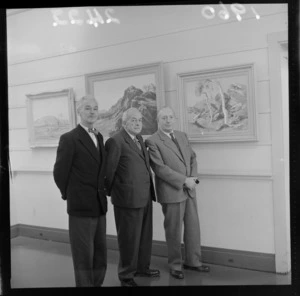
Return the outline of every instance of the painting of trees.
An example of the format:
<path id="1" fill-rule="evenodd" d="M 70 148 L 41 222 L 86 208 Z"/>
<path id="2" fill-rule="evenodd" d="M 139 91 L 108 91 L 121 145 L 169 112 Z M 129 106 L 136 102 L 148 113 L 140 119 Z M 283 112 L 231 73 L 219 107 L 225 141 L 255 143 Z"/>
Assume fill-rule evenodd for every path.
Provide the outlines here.
<path id="1" fill-rule="evenodd" d="M 189 134 L 191 139 L 195 139 L 199 141 L 223 141 L 257 140 L 256 123 L 254 76 L 253 65 L 251 65 L 233 67 L 228 70 L 224 69 L 208 71 L 210 70 L 188 73 L 178 74 L 178 93 L 181 115 L 182 119 L 181 124 L 182 129 Z"/>

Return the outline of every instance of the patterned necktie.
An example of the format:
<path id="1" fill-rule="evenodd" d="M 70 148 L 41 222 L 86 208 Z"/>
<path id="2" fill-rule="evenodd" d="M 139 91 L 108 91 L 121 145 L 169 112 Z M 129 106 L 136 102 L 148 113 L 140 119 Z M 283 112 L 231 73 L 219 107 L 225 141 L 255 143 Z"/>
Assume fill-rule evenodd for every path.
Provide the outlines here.
<path id="1" fill-rule="evenodd" d="M 97 136 L 98 134 L 98 130 L 94 128 L 88 128 L 88 132 L 92 133 Z"/>
<path id="2" fill-rule="evenodd" d="M 172 140 L 176 145 L 183 159 L 183 155 L 179 145 L 177 139 L 175 138 L 173 133 L 170 133 L 171 138 Z"/>
<path id="3" fill-rule="evenodd" d="M 99 151 L 99 147 L 97 135 L 98 135 L 98 130 L 94 128 L 88 128 L 88 132 L 91 133 L 93 133 L 95 135 L 97 144 L 95 142 L 97 150 Z"/>
<path id="4" fill-rule="evenodd" d="M 141 149 L 141 145 L 137 138 L 134 138 L 134 141 L 137 146 L 139 149 L 140 151 Z"/>

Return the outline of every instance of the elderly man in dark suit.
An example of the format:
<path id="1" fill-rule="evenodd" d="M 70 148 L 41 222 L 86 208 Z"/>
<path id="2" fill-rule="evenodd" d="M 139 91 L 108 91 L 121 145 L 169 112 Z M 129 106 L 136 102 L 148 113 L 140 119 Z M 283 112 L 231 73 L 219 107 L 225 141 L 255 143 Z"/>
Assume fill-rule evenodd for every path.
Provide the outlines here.
<path id="1" fill-rule="evenodd" d="M 134 280 L 134 276 L 158 277 L 160 274 L 159 270 L 150 269 L 150 265 L 152 245 L 152 200 L 155 200 L 155 195 L 150 166 L 149 161 L 149 156 L 140 133 L 142 129 L 142 115 L 137 108 L 130 108 L 124 112 L 122 119 L 123 128 L 117 133 L 106 141 L 105 146 L 107 158 L 106 161 L 106 185 L 107 193 L 111 198 L 114 210 L 118 241 L 120 256 L 118 270 L 118 275 L 121 282 L 121 286 L 138 286 Z"/>
<path id="2" fill-rule="evenodd" d="M 103 283 L 107 266 L 106 225 L 107 200 L 104 185 L 104 169 L 105 151 L 102 136 L 93 126 L 98 117 L 98 104 L 94 97 L 88 95 L 83 97 L 79 102 L 77 110 L 82 122 L 75 128 L 69 132 L 63 134 L 60 138 L 54 170 L 54 179 L 62 195 L 62 199 L 67 200 L 67 212 L 69 215 L 69 233 L 75 276 L 76 286 L 80 287 L 85 286 L 101 286 Z"/>
<path id="3" fill-rule="evenodd" d="M 164 224 L 166 239 L 168 250 L 168 262 L 171 276 L 183 280 L 181 247 L 182 229 L 184 224 L 184 239 L 185 255 L 183 268 L 193 270 L 200 272 L 209 272 L 209 267 L 202 264 L 200 238 L 200 228 L 197 207 L 195 186 L 199 183 L 197 176 L 197 167 L 196 154 L 192 149 L 185 133 L 173 130 L 173 126 L 175 121 L 173 109 L 166 107 L 158 111 L 158 131 L 151 136 L 146 141 L 146 145 L 149 149 L 150 159 L 151 166 L 155 174 L 157 200 L 161 203 L 164 216 Z"/>

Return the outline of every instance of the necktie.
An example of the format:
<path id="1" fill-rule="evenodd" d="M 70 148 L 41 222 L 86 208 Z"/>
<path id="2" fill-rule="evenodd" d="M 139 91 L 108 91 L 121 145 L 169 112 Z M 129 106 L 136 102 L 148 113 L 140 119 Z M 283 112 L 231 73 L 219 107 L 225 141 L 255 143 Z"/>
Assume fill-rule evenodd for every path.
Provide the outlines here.
<path id="1" fill-rule="evenodd" d="M 97 137 L 98 133 L 97 129 L 93 128 L 89 128 L 88 131 L 89 133 L 93 133 L 95 135 L 96 141 L 95 145 L 96 145 L 97 150 L 99 150 L 98 138 Z"/>
<path id="2" fill-rule="evenodd" d="M 88 128 L 88 132 L 95 134 L 97 137 L 98 133 L 97 129 L 93 128 Z"/>
<path id="3" fill-rule="evenodd" d="M 141 149 L 141 145 L 137 138 L 134 138 L 134 141 L 137 146 L 139 149 L 140 151 Z"/>
<path id="4" fill-rule="evenodd" d="M 176 138 L 175 138 L 173 133 L 170 133 L 171 138 L 172 140 L 176 145 L 183 159 L 183 155 L 181 151 L 180 147 Z"/>

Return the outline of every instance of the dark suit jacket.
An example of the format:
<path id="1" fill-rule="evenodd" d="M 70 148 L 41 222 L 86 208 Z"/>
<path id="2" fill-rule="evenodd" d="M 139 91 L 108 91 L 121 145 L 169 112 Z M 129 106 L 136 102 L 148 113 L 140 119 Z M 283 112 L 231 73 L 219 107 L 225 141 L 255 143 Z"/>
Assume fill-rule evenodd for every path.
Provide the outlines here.
<path id="1" fill-rule="evenodd" d="M 104 187 L 104 168 L 105 152 L 102 135 L 98 133 L 97 138 L 99 145 L 99 153 L 89 134 L 79 124 L 77 127 L 61 136 L 58 147 L 56 161 L 54 167 L 54 179 L 56 184 L 60 190 L 63 199 L 67 201 L 67 210 L 68 214 L 76 216 L 95 217 L 107 213 L 107 200 Z"/>
<path id="2" fill-rule="evenodd" d="M 142 147 L 142 152 L 137 146 L 132 139 L 124 129 L 123 129 L 105 142 L 106 155 L 105 183 L 106 185 L 107 193 L 111 198 L 112 203 L 117 206 L 129 208 L 138 208 L 146 206 L 146 205 L 149 200 L 149 194 L 151 194 L 152 199 L 156 201 L 149 160 L 149 156 L 143 141 L 142 137 L 138 135 L 137 137 Z"/>

